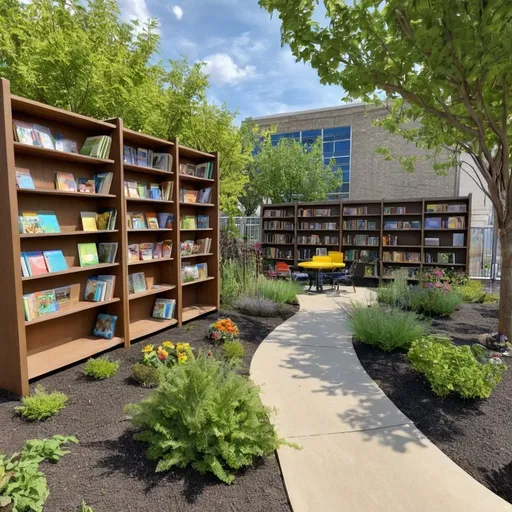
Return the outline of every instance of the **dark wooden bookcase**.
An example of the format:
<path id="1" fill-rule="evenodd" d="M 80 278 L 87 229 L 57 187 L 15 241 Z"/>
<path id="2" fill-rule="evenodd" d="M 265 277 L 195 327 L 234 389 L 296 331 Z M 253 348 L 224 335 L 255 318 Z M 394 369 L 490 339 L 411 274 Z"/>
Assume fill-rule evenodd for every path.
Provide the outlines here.
<path id="1" fill-rule="evenodd" d="M 341 251 L 347 264 L 359 259 L 361 250 L 374 252 L 379 261 L 366 278 L 378 281 L 393 279 L 393 270 L 405 269 L 411 282 L 417 281 L 419 272 L 435 267 L 459 269 L 465 271 L 469 268 L 471 207 L 471 195 L 466 197 L 446 197 L 397 200 L 321 202 L 309 203 L 301 202 L 261 205 L 261 236 L 264 258 L 272 263 L 283 261 L 295 266 L 300 262 L 311 258 L 318 249 Z M 443 221 L 451 217 L 463 217 L 465 227 L 432 227 L 428 220 L 435 217 Z M 442 205 L 445 211 L 429 212 L 429 205 Z M 441 253 L 450 254 L 451 262 L 440 261 L 439 257 Z M 463 245 L 455 245 L 454 234 L 462 235 Z M 436 241 L 437 245 L 426 244 L 428 239 Z M 447 211 L 461 207 L 465 211 Z M 334 239 L 324 239 L 325 235 Z"/>
<path id="2" fill-rule="evenodd" d="M 1 298 L 0 387 L 25 396 L 29 390 L 29 380 L 102 352 L 116 346 L 129 346 L 131 341 L 219 308 L 219 246 L 218 155 L 200 152 L 180 145 L 177 141 L 166 141 L 125 129 L 121 119 L 105 122 L 79 115 L 10 94 L 9 81 L 1 79 L 0 87 L 0 181 L 4 195 L 0 208 L 4 224 L 0 237 L 3 249 L 1 259 L 2 293 Z M 179 218 L 182 210 L 189 211 L 208 210 L 212 242 L 210 254 L 197 256 L 198 261 L 208 261 L 209 279 L 182 287 Z M 79 149 L 89 135 L 110 135 L 112 140 L 109 158 L 100 159 L 13 142 L 12 119 L 43 125 L 67 139 L 76 140 Z M 213 179 L 208 181 L 214 192 L 211 205 L 179 205 L 179 183 L 191 177 L 179 177 L 179 160 L 197 162 L 212 161 L 214 165 Z M 25 322 L 22 296 L 26 294 L 70 285 L 77 298 L 57 311 Z M 72 172 L 74 176 L 88 178 L 99 172 L 113 172 L 113 180 L 109 194 L 92 194 L 54 190 L 55 171 Z M 69 267 L 65 271 L 22 278 L 21 252 L 50 250 L 61 249 Z M 123 163 L 123 144 L 173 155 L 172 173 Z M 18 217 L 21 211 L 55 211 L 61 233 L 19 234 Z M 116 262 L 88 267 L 80 267 L 77 244 L 87 242 L 118 242 Z M 133 180 L 143 183 L 174 182 L 172 199 L 168 201 L 128 198 L 124 191 L 124 180 Z M 173 243 L 172 258 L 128 263 L 128 244 L 158 241 L 170 238 Z M 173 229 L 134 231 L 128 229 L 126 212 L 168 212 L 174 215 Z M 100 274 L 116 275 L 115 293 L 111 300 L 100 302 L 84 301 L 83 295 L 87 278 Z M 118 211 L 115 229 L 108 231 L 82 231 L 80 211 L 97 211 L 103 208 L 114 208 Z M 101 312 L 119 316 L 114 338 L 109 340 L 92 336 L 96 315 Z M 128 275 L 134 272 L 143 272 L 163 287 L 128 295 Z M 151 317 L 155 297 L 176 298 L 175 320 L 158 320 Z M 29 168 L 36 188 L 29 190 L 16 188 L 15 167 Z"/>

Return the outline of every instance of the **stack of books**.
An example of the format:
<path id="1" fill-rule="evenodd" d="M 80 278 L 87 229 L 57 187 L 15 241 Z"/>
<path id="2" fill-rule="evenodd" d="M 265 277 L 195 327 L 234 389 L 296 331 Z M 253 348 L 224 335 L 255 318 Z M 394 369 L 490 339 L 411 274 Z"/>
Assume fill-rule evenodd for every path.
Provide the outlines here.
<path id="1" fill-rule="evenodd" d="M 264 224 L 264 229 L 267 230 L 293 230 L 294 226 L 293 222 L 283 221 L 265 221 Z"/>
<path id="2" fill-rule="evenodd" d="M 181 271 L 182 277 L 182 282 L 185 283 L 191 282 L 197 280 L 206 279 L 208 276 L 208 270 L 207 263 L 201 263 L 195 264 L 183 263 Z"/>
<path id="3" fill-rule="evenodd" d="M 265 233 L 265 243 L 286 244 L 293 244 L 294 242 L 294 236 L 290 234 Z"/>
<path id="4" fill-rule="evenodd" d="M 337 230 L 338 228 L 336 222 L 327 222 L 323 223 L 315 222 L 299 222 L 299 229 L 304 230 Z M 293 229 L 293 223 L 288 223 L 292 225 L 291 229 Z"/>
<path id="5" fill-rule="evenodd" d="M 188 256 L 198 254 L 209 254 L 211 247 L 212 238 L 206 238 L 202 239 L 198 239 L 197 241 L 191 240 L 186 240 L 180 243 L 181 256 Z"/>
<path id="6" fill-rule="evenodd" d="M 352 230 L 377 230 L 377 221 L 357 220 L 350 220 L 348 221 L 343 221 L 343 229 Z"/>
<path id="7" fill-rule="evenodd" d="M 173 214 L 165 212 L 156 214 L 151 212 L 144 213 L 140 212 L 128 212 L 127 215 L 128 229 L 132 230 L 149 229 L 172 229 L 173 225 Z"/>
<path id="8" fill-rule="evenodd" d="M 172 247 L 173 243 L 172 240 L 165 240 L 155 243 L 147 242 L 149 243 L 129 244 L 128 247 L 128 262 L 130 263 L 142 261 L 146 261 L 165 258 L 170 258 L 172 253 Z"/>
<path id="9" fill-rule="evenodd" d="M 153 318 L 166 319 L 172 319 L 174 316 L 176 301 L 173 299 L 157 298 L 154 305 L 152 315 Z"/>
<path id="10" fill-rule="evenodd" d="M 182 216 L 180 220 L 180 229 L 184 230 L 209 229 L 209 215 L 198 215 L 196 216 Z"/>
<path id="11" fill-rule="evenodd" d="M 390 215 L 394 214 L 399 215 L 408 213 L 407 212 L 407 210 L 405 206 L 403 207 L 384 207 L 383 210 L 383 214 L 386 215 Z M 417 214 L 420 215 L 422 214 Z"/>
<path id="12" fill-rule="evenodd" d="M 362 207 L 344 207 L 343 211 L 343 215 L 348 215 L 346 216 L 353 215 L 364 215 L 368 214 L 368 209 L 367 205 Z"/>
<path id="13" fill-rule="evenodd" d="M 86 283 L 84 295 L 84 301 L 101 302 L 111 300 L 114 296 L 116 277 L 115 275 L 102 275 L 88 278 Z"/>
<path id="14" fill-rule="evenodd" d="M 123 162 L 126 164 L 153 168 L 165 171 L 171 173 L 172 169 L 173 157 L 170 153 L 158 153 L 148 149 L 140 148 L 136 149 L 129 146 L 123 146 Z"/>
<path id="15" fill-rule="evenodd" d="M 358 235 L 345 235 L 343 238 L 343 244 L 346 245 L 379 246 L 379 237 L 364 235 L 356 234 Z"/>
<path id="16" fill-rule="evenodd" d="M 383 251 L 383 261 L 388 262 L 407 262 L 420 263 L 421 260 L 420 253 L 414 252 L 410 252 L 392 251 L 394 252 L 387 251 Z"/>
<path id="17" fill-rule="evenodd" d="M 299 208 L 298 212 L 298 216 L 301 217 L 320 217 L 331 216 L 331 211 L 333 211 L 329 208 L 312 208 L 308 209 L 304 208 Z"/>
<path id="18" fill-rule="evenodd" d="M 426 204 L 426 213 L 435 213 L 454 212 L 452 213 L 459 212 L 466 212 L 466 204 Z"/>
<path id="19" fill-rule="evenodd" d="M 196 203 L 209 204 L 212 192 L 212 188 L 211 188 L 199 189 L 201 190 L 181 189 L 180 192 L 180 201 L 184 203 Z"/>
<path id="20" fill-rule="evenodd" d="M 266 209 L 265 208 L 263 217 L 284 217 L 293 216 L 292 212 L 287 212 L 287 210 L 281 209 Z"/>
<path id="21" fill-rule="evenodd" d="M 142 198 L 167 201 L 171 200 L 174 184 L 172 181 L 167 181 L 160 183 L 150 183 L 149 186 L 133 181 L 124 181 L 125 196 L 129 198 Z"/>
<path id="22" fill-rule="evenodd" d="M 213 173 L 213 162 L 209 162 L 205 163 L 196 165 L 191 163 L 180 163 L 180 174 L 185 175 L 208 179 L 212 179 Z"/>

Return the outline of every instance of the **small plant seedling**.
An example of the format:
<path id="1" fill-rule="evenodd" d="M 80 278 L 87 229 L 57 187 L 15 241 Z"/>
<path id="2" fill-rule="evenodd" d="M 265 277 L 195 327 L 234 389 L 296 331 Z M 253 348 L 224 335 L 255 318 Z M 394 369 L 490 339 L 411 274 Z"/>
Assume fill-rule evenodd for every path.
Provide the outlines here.
<path id="1" fill-rule="evenodd" d="M 108 357 L 103 357 L 105 358 L 89 359 L 84 367 L 83 373 L 87 376 L 92 378 L 96 380 L 104 380 L 113 377 L 118 371 L 120 365 L 120 361 L 110 361 Z"/>
<path id="2" fill-rule="evenodd" d="M 22 416 L 24 418 L 31 421 L 41 421 L 56 414 L 65 407 L 68 401 L 68 397 L 63 393 L 55 391 L 51 393 L 47 393 L 43 386 L 39 385 L 35 389 L 34 393 L 26 397 L 22 398 L 22 405 L 15 408 L 15 412 Z"/>
<path id="3" fill-rule="evenodd" d="M 149 388 L 157 387 L 160 382 L 160 374 L 157 368 L 152 367 L 142 363 L 135 363 L 131 368 L 132 374 L 132 378 L 142 386 Z"/>

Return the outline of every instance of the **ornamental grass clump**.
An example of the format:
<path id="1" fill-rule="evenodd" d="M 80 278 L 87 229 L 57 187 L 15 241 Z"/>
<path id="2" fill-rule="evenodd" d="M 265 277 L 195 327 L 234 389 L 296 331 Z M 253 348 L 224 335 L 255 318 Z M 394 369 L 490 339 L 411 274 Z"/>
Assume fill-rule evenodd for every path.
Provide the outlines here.
<path id="1" fill-rule="evenodd" d="M 427 336 L 416 340 L 412 345 L 408 353 L 408 357 L 414 369 L 425 377 L 430 384 L 432 390 L 436 395 L 444 397 L 453 392 L 463 398 L 488 398 L 501 379 L 503 373 L 507 368 L 503 363 L 490 361 L 486 363 L 479 362 L 468 345 L 458 346 L 454 345 L 449 338 L 434 336 Z"/>
<path id="2" fill-rule="evenodd" d="M 147 455 L 150 460 L 158 461 L 156 472 L 190 466 L 201 473 L 211 472 L 222 481 L 229 484 L 235 479 L 235 471 L 245 466 L 252 465 L 256 458 L 272 455 L 284 441 L 278 437 L 268 415 L 269 411 L 262 405 L 257 387 L 248 379 L 231 370 L 227 365 L 210 357 L 201 357 L 185 365 L 178 365 L 171 371 L 163 373 L 161 385 L 144 401 L 127 406 L 126 411 L 132 417 L 133 425 L 141 430 L 134 438 L 148 444 Z"/>
<path id="3" fill-rule="evenodd" d="M 65 407 L 68 401 L 68 397 L 63 393 L 55 391 L 48 394 L 42 385 L 38 385 L 35 389 L 34 393 L 26 397 L 22 398 L 22 405 L 15 408 L 15 412 L 24 418 L 31 421 L 40 421 L 55 415 Z"/>
<path id="4" fill-rule="evenodd" d="M 84 366 L 83 372 L 85 376 L 98 380 L 104 380 L 112 377 L 116 375 L 119 369 L 120 363 L 119 361 L 110 361 L 108 357 L 103 357 L 105 358 L 89 359 Z"/>
<path id="5" fill-rule="evenodd" d="M 262 317 L 274 317 L 278 316 L 282 309 L 282 305 L 269 299 L 261 297 L 255 297 L 241 296 L 232 303 L 234 307 L 241 312 L 251 316 Z"/>
<path id="6" fill-rule="evenodd" d="M 211 324 L 209 328 L 209 338 L 213 344 L 220 344 L 237 339 L 239 332 L 239 330 L 235 323 L 229 318 L 222 318 Z"/>
<path id="7" fill-rule="evenodd" d="M 435 315 L 448 316 L 460 305 L 462 301 L 460 296 L 449 288 L 447 283 L 441 287 L 430 287 L 422 288 L 416 287 L 410 291 L 410 308 L 413 310 L 429 316 Z"/>
<path id="8" fill-rule="evenodd" d="M 262 297 L 277 303 L 283 304 L 287 303 L 292 304 L 296 303 L 297 299 L 297 295 L 303 292 L 303 288 L 301 284 L 295 281 L 276 279 L 269 279 L 263 276 L 261 276 L 251 282 L 247 290 L 247 295 L 255 297 Z"/>
<path id="9" fill-rule="evenodd" d="M 387 307 L 375 305 L 371 307 L 361 304 L 354 304 L 351 309 L 348 315 L 349 324 L 354 336 L 358 341 L 375 346 L 380 349 L 387 352 L 399 348 L 409 348 L 412 342 L 425 334 L 426 326 L 415 313 Z"/>

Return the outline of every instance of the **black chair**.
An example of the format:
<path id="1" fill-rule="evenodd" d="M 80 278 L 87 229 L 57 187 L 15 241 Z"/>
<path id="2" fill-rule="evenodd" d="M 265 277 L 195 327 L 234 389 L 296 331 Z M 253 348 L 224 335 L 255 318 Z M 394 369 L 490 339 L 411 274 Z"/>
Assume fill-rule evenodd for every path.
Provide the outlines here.
<path id="1" fill-rule="evenodd" d="M 364 278 L 365 276 L 365 271 L 366 263 L 353 263 L 349 268 L 344 271 L 332 273 L 332 283 L 338 292 L 340 284 L 346 286 L 352 286 L 354 293 L 356 292 L 355 283 L 355 279 Z"/>

